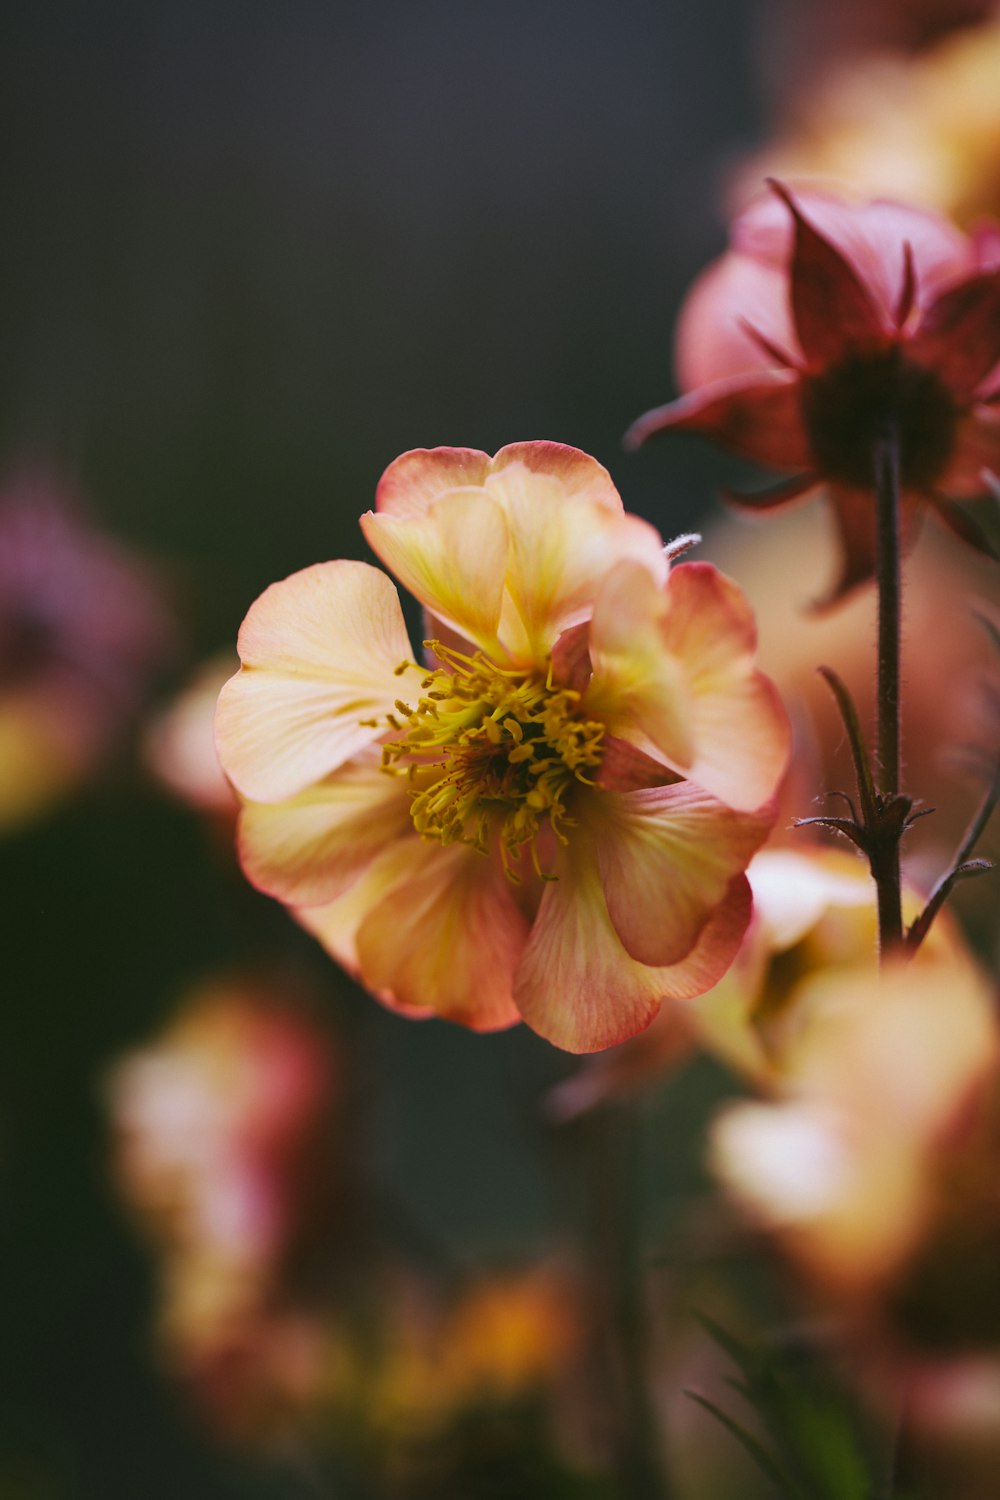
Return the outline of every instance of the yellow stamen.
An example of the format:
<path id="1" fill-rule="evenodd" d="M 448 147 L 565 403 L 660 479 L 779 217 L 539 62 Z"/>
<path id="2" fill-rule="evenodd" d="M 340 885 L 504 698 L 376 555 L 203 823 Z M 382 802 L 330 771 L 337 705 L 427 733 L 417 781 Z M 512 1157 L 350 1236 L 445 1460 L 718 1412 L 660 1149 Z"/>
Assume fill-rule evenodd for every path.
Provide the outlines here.
<path id="1" fill-rule="evenodd" d="M 460 841 L 487 853 L 493 829 L 498 832 L 502 864 L 509 879 L 519 879 L 514 867 L 524 846 L 529 845 L 534 869 L 543 877 L 536 842 L 546 824 L 560 843 L 568 843 L 567 828 L 573 826 L 569 806 L 576 783 L 590 786 L 603 754 L 604 725 L 582 717 L 579 692 L 555 684 L 550 663 L 545 674 L 498 667 L 480 652 L 470 656 L 436 641 L 424 642 L 442 665 L 424 674 L 415 708 L 400 699 L 386 720 L 395 737 L 383 745 L 383 768 L 410 780 L 412 821 L 420 836 L 447 844 Z M 411 662 L 397 670 L 422 670 Z"/>

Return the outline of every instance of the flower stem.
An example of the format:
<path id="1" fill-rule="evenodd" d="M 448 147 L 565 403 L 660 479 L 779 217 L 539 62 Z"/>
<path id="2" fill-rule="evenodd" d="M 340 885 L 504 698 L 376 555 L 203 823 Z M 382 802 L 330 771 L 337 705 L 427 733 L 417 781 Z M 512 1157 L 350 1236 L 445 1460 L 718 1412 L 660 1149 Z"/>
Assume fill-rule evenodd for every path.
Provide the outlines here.
<path id="1" fill-rule="evenodd" d="M 613 1432 L 620 1500 L 672 1500 L 673 1490 L 663 1466 L 658 1425 L 649 1392 L 649 1323 L 643 1262 L 641 1157 L 643 1121 L 634 1100 L 606 1107 L 600 1112 L 598 1149 L 594 1157 L 599 1180 L 594 1184 L 599 1201 L 600 1262 L 603 1266 L 604 1290 L 609 1299 L 605 1370 L 612 1400 L 617 1409 Z"/>
<path id="2" fill-rule="evenodd" d="M 900 660 L 901 654 L 901 564 L 899 482 L 900 459 L 898 434 L 893 424 L 876 443 L 874 458 L 877 518 L 878 639 L 877 652 L 877 766 L 878 786 L 883 804 L 891 803 L 900 794 L 901 768 Z M 879 950 L 882 961 L 903 942 L 899 845 L 903 829 L 901 819 L 882 818 L 870 851 L 870 861 L 878 897 Z"/>

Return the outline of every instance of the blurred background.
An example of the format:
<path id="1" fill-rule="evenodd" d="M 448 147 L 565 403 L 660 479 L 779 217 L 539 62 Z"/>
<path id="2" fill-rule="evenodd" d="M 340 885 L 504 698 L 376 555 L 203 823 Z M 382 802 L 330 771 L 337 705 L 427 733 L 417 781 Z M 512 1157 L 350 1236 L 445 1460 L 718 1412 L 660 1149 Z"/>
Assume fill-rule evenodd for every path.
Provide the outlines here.
<path id="1" fill-rule="evenodd" d="M 311 1495 L 606 1495 L 599 1413 L 563 1390 L 555 1402 L 560 1440 L 539 1439 L 529 1395 L 572 1362 L 574 1257 L 593 1213 L 585 1145 L 554 1134 L 542 1101 L 576 1066 L 523 1029 L 491 1038 L 390 1016 L 354 989 L 279 907 L 247 888 L 231 854 L 231 812 L 199 736 L 246 607 L 268 582 L 319 559 L 366 556 L 357 523 L 386 464 L 409 447 L 551 438 L 583 448 L 609 467 L 627 504 L 671 535 L 719 519 L 712 492 L 739 467 L 693 443 L 623 455 L 620 436 L 635 415 L 671 395 L 671 331 L 686 285 L 725 242 L 727 211 L 756 152 L 793 124 L 819 70 L 878 46 L 911 60 L 988 7 L 892 5 L 870 8 L 757 0 L 513 0 L 502 7 L 394 1 L 12 3 L 0 18 L 0 694 L 0 881 L 4 961 L 0 1023 L 0 1500 L 152 1500 Z M 723 1085 L 707 1063 L 653 1099 L 649 1183 L 662 1222 L 701 1188 L 701 1125 Z M 483 1391 L 504 1394 L 504 1422 L 451 1467 L 473 1464 L 453 1491 L 428 1453 L 456 1413 L 484 1404 Z M 356 1372 L 371 1301 L 381 1305 L 382 1396 Z M 394 1422 L 420 1460 L 386 1473 L 376 1459 Z M 440 1331 L 470 1324 L 469 1345 L 490 1368 L 473 1378 Z M 202 664 L 218 657 L 202 696 L 175 702 Z"/>

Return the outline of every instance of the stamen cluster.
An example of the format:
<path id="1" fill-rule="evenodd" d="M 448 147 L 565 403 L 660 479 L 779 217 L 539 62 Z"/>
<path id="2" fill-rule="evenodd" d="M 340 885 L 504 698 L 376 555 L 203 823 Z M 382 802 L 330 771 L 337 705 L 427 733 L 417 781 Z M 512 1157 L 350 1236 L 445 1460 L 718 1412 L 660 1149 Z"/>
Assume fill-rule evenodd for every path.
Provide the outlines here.
<path id="1" fill-rule="evenodd" d="M 511 880 L 519 878 L 512 866 L 524 845 L 529 845 L 536 873 L 543 876 L 536 842 L 546 826 L 564 846 L 573 821 L 567 808 L 575 784 L 591 785 L 603 754 L 604 725 L 581 714 L 581 693 L 553 682 L 551 662 L 545 673 L 500 668 L 480 651 L 470 656 L 434 640 L 424 644 L 443 665 L 423 675 L 416 707 L 397 699 L 396 714 L 388 716 L 389 727 L 397 736 L 383 745 L 383 768 L 408 777 L 411 789 L 411 814 L 416 831 L 425 839 L 465 843 L 486 854 L 496 829 L 504 870 Z M 406 661 L 396 670 L 401 675 L 415 666 Z"/>

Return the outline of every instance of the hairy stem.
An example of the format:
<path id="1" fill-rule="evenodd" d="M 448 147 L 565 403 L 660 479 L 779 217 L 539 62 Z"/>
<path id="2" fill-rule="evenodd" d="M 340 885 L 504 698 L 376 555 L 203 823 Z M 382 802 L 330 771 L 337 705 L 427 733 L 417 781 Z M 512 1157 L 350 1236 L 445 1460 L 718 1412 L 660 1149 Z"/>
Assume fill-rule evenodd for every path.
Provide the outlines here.
<path id="1" fill-rule="evenodd" d="M 901 561 L 899 483 L 900 460 L 898 434 L 892 426 L 874 446 L 877 525 L 878 642 L 877 651 L 877 748 L 878 786 L 883 802 L 899 796 L 901 777 L 900 657 L 901 653 Z M 899 847 L 902 828 L 895 819 L 882 819 L 869 856 L 878 894 L 879 950 L 883 962 L 903 941 Z"/>

